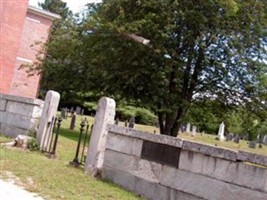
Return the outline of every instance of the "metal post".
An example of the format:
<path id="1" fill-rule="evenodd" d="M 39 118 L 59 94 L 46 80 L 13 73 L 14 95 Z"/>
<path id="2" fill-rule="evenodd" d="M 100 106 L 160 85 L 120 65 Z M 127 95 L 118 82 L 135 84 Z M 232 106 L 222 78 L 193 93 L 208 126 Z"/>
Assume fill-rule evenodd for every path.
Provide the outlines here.
<path id="1" fill-rule="evenodd" d="M 91 125 L 87 124 L 86 129 L 84 141 L 83 146 L 81 157 L 81 158 L 80 162 L 83 163 L 84 157 L 84 153 L 87 140 L 88 133 L 89 127 Z"/>
<path id="2" fill-rule="evenodd" d="M 63 118 L 59 117 L 58 120 L 56 133 L 53 147 L 51 154 L 52 157 L 55 157 L 56 155 L 56 150 L 58 138 L 60 128 L 62 119 Z"/>
<path id="3" fill-rule="evenodd" d="M 52 136 L 50 141 L 49 152 L 50 154 L 51 152 L 52 145 L 54 138 L 55 130 L 57 119 L 57 117 L 53 117 L 52 120 L 53 127 L 52 132 Z"/>
<path id="4" fill-rule="evenodd" d="M 77 146 L 76 153 L 75 157 L 71 163 L 70 161 L 70 164 L 75 166 L 79 166 L 80 164 L 78 160 L 79 153 L 81 140 L 83 131 L 84 131 L 85 122 L 83 120 L 80 125 L 81 126 L 80 131 L 80 133 Z"/>

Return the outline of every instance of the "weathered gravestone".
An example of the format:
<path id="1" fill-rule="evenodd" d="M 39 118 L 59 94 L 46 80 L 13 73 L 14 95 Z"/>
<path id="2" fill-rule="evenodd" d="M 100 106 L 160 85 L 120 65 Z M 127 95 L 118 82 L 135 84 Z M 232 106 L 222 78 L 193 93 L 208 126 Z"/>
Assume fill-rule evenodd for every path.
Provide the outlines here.
<path id="1" fill-rule="evenodd" d="M 260 134 L 258 134 L 257 137 L 256 142 L 259 143 L 260 141 Z"/>
<path id="2" fill-rule="evenodd" d="M 107 128 L 107 124 L 114 124 L 115 110 L 116 105 L 114 100 L 110 98 L 104 97 L 102 97 L 99 101 L 96 113 L 95 118 L 94 124 L 91 136 L 90 142 L 87 153 L 85 168 L 86 172 L 88 172 L 95 176 L 102 172 L 101 171 L 103 165 L 104 157 L 104 153 L 106 145 L 107 133 L 108 133 Z"/>
<path id="3" fill-rule="evenodd" d="M 218 135 L 217 136 L 220 141 L 223 141 L 224 139 L 224 132 L 225 126 L 223 122 L 222 122 L 219 127 Z"/>
<path id="4" fill-rule="evenodd" d="M 192 126 L 192 129 L 191 136 L 195 136 L 196 134 L 197 127 L 196 126 Z"/>
<path id="5" fill-rule="evenodd" d="M 52 91 L 51 90 L 47 92 L 45 99 L 44 107 L 42 113 L 40 121 L 39 126 L 37 133 L 37 139 L 40 146 L 40 150 L 43 151 L 48 151 L 51 140 L 52 132 L 54 124 L 54 120 L 56 116 L 56 114 L 58 107 L 60 98 L 60 94 L 58 92 Z"/>
<path id="6" fill-rule="evenodd" d="M 255 141 L 250 141 L 249 144 L 249 148 L 251 148 L 255 149 L 256 147 L 257 142 Z"/>
<path id="7" fill-rule="evenodd" d="M 75 111 L 77 115 L 80 115 L 81 113 L 81 107 L 77 106 L 76 109 L 76 111 Z"/>
<path id="8" fill-rule="evenodd" d="M 61 108 L 61 117 L 64 118 L 65 118 L 65 109 L 63 108 Z"/>
<path id="9" fill-rule="evenodd" d="M 72 115 L 71 119 L 70 130 L 74 130 L 76 122 L 76 114 L 75 111 Z"/>
<path id="10" fill-rule="evenodd" d="M 119 125 L 119 118 L 116 118 L 115 123 L 115 125 Z"/>
<path id="11" fill-rule="evenodd" d="M 267 145 L 267 136 L 266 134 L 263 138 L 263 144 Z"/>
<path id="12" fill-rule="evenodd" d="M 129 128 L 134 128 L 135 122 L 135 117 L 131 117 L 129 121 Z"/>
<path id="13" fill-rule="evenodd" d="M 65 119 L 69 118 L 68 117 L 68 111 L 69 111 L 67 107 L 65 107 Z"/>
<path id="14" fill-rule="evenodd" d="M 187 123 L 186 128 L 186 133 L 190 133 L 190 129 L 191 127 L 190 123 Z"/>
<path id="15" fill-rule="evenodd" d="M 234 142 L 238 144 L 239 144 L 240 140 L 240 136 L 238 135 L 237 134 L 234 138 Z"/>
<path id="16" fill-rule="evenodd" d="M 231 141 L 232 139 L 231 133 L 228 133 L 226 136 L 226 141 Z"/>

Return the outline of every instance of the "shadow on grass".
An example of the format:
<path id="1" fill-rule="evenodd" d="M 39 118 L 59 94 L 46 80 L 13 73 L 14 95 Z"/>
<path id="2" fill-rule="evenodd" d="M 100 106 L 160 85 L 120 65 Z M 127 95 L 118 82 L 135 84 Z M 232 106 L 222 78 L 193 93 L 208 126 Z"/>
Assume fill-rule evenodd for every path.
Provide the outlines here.
<path id="1" fill-rule="evenodd" d="M 68 139 L 78 142 L 80 133 L 79 131 L 66 129 L 67 128 L 60 128 L 59 132 L 59 136 L 62 136 Z M 82 135 L 81 143 L 83 143 L 85 138 L 85 130 Z M 88 131 L 87 139 L 88 141 L 88 137 L 90 133 L 89 129 Z"/>

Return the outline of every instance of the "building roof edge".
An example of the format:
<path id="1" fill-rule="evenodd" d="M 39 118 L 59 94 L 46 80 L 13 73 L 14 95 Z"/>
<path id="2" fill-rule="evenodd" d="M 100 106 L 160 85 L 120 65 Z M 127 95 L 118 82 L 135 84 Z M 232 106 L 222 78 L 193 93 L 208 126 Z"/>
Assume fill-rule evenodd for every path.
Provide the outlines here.
<path id="1" fill-rule="evenodd" d="M 27 12 L 28 12 L 41 16 L 48 18 L 52 20 L 57 19 L 61 19 L 61 16 L 57 14 L 47 11 L 37 8 L 33 6 L 28 6 L 28 8 Z"/>

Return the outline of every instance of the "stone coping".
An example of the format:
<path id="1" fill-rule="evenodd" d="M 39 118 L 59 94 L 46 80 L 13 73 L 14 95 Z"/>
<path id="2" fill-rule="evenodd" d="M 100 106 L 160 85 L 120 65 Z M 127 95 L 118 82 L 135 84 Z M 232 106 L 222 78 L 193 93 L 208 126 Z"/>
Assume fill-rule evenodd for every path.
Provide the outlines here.
<path id="1" fill-rule="evenodd" d="M 116 133 L 121 135 L 125 135 L 127 136 L 136 138 L 153 142 L 157 143 L 164 144 L 177 147 L 182 148 L 183 142 L 183 140 L 178 138 L 175 138 L 170 136 L 155 134 L 153 134 L 146 132 L 139 131 L 131 128 L 120 127 L 116 125 L 108 125 L 107 129 L 109 132 Z"/>
<path id="2" fill-rule="evenodd" d="M 43 104 L 45 102 L 39 99 L 30 98 L 26 97 L 18 96 L 13 95 L 5 94 L 0 93 L 0 100 L 4 100 L 18 102 L 30 104 L 37 105 L 39 106 Z"/>
<path id="3" fill-rule="evenodd" d="M 177 147 L 181 148 L 185 150 L 201 153 L 210 156 L 220 158 L 227 160 L 235 161 L 248 162 L 267 167 L 267 156 L 236 150 L 238 151 L 217 147 L 211 145 L 194 142 L 181 139 L 169 136 L 163 135 L 154 134 L 146 132 L 139 131 L 131 128 L 120 127 L 116 125 L 109 124 L 107 127 L 107 131 L 114 133 L 144 140 L 168 145 Z"/>

